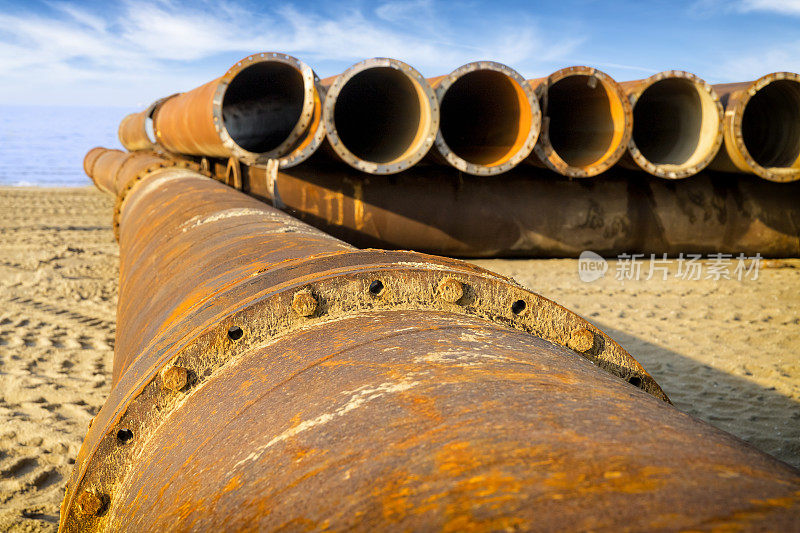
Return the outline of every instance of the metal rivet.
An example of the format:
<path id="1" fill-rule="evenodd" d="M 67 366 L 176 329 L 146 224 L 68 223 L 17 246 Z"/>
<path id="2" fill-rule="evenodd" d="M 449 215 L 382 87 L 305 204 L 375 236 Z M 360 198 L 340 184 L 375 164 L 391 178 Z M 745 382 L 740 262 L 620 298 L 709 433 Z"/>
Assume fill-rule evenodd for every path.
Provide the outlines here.
<path id="1" fill-rule="evenodd" d="M 585 352 L 591 349 L 594 345 L 594 333 L 585 328 L 581 327 L 574 331 L 567 343 L 568 347 L 577 352 Z"/>
<path id="2" fill-rule="evenodd" d="M 317 308 L 318 302 L 316 298 L 309 289 L 303 289 L 294 294 L 292 302 L 292 308 L 298 315 L 307 317 L 313 315 Z"/>
<path id="3" fill-rule="evenodd" d="M 455 303 L 463 297 L 464 293 L 462 283 L 456 279 L 451 277 L 447 277 L 442 279 L 437 288 L 437 292 L 440 298 L 449 303 Z"/>
<path id="4" fill-rule="evenodd" d="M 104 497 L 96 494 L 87 490 L 79 495 L 76 502 L 78 515 L 93 516 L 99 514 L 103 509 L 105 504 Z"/>
<path id="5" fill-rule="evenodd" d="M 162 371 L 161 376 L 163 386 L 167 389 L 176 392 L 184 388 L 188 382 L 188 371 L 186 368 L 175 365 L 167 368 Z"/>

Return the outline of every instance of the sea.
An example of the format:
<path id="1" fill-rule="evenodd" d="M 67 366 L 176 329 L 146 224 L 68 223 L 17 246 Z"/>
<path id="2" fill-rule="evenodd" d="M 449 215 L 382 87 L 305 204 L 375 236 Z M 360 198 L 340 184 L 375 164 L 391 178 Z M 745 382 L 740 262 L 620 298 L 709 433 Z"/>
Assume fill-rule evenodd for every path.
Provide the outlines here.
<path id="1" fill-rule="evenodd" d="M 84 173 L 82 163 L 85 154 L 94 146 L 122 149 L 117 136 L 118 125 L 124 116 L 140 109 L 124 107 L 62 106 L 0 105 L 0 186 L 76 187 L 93 185 L 91 181 Z"/>

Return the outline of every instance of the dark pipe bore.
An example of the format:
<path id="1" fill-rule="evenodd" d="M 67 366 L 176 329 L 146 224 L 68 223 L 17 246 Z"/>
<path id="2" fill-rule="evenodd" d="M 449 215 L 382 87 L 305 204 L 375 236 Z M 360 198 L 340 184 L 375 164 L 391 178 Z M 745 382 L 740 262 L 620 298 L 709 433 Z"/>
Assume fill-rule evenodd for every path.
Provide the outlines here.
<path id="1" fill-rule="evenodd" d="M 301 117 L 304 101 L 304 82 L 302 74 L 292 66 L 275 62 L 260 62 L 245 68 L 234 77 L 224 95 L 222 106 L 223 121 L 228 132 L 235 143 L 245 150 L 256 153 L 267 152 L 276 148 L 288 138 Z"/>
<path id="2" fill-rule="evenodd" d="M 594 88 L 590 84 L 590 75 L 575 75 L 561 79 L 549 87 L 546 106 L 546 112 L 549 119 L 549 133 L 551 145 L 555 151 L 568 165 L 577 167 L 588 166 L 598 161 L 610 148 L 614 135 L 614 124 L 609 96 L 603 84 L 599 82 L 594 83 Z"/>
<path id="3" fill-rule="evenodd" d="M 638 99 L 634 108 L 633 140 L 644 157 L 653 164 L 662 164 L 681 165 L 687 163 L 696 152 L 702 140 L 704 112 L 700 94 L 693 83 L 686 79 L 665 79 L 654 83 L 643 92 Z M 718 131 L 718 119 L 710 135 L 716 136 Z"/>
<path id="4" fill-rule="evenodd" d="M 359 72 L 349 79 L 341 89 L 337 98 L 333 116 L 336 129 L 340 140 L 349 151 L 357 157 L 365 161 L 381 164 L 390 162 L 404 155 L 413 145 L 420 128 L 421 112 L 420 98 L 412 81 L 399 70 L 387 67 L 376 67 Z"/>
<path id="5" fill-rule="evenodd" d="M 503 73 L 487 70 L 480 70 L 464 74 L 449 87 L 442 100 L 440 114 L 440 127 L 445 143 L 459 157 L 470 163 L 482 165 L 490 165 L 503 158 L 513 149 L 519 149 L 515 145 L 520 134 L 521 116 L 518 94 L 514 86 L 515 82 Z"/>
<path id="6" fill-rule="evenodd" d="M 800 83 L 792 80 L 777 80 L 765 86 L 749 99 L 744 110 L 742 121 L 742 134 L 745 146 L 753 159 L 763 167 L 791 167 L 800 158 Z"/>

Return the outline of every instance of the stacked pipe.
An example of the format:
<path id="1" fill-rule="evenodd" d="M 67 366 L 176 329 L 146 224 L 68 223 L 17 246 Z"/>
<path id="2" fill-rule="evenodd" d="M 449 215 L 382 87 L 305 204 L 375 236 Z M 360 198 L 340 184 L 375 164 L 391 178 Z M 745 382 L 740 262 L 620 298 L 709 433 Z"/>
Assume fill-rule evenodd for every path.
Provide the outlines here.
<path id="1" fill-rule="evenodd" d="M 369 175 L 403 172 L 421 161 L 447 163 L 468 174 L 489 175 L 506 172 L 524 160 L 572 178 L 597 176 L 618 163 L 670 180 L 693 176 L 708 166 L 723 171 L 752 173 L 770 181 L 793 181 L 800 178 L 800 75 L 776 72 L 751 83 L 712 86 L 684 71 L 665 71 L 646 79 L 620 84 L 598 69 L 580 66 L 564 68 L 545 78 L 526 81 L 510 67 L 494 62 L 469 63 L 447 75 L 426 80 L 410 66 L 394 59 L 378 58 L 362 61 L 338 76 L 320 82 L 309 66 L 285 54 L 264 53 L 246 57 L 220 78 L 191 91 L 159 100 L 143 112 L 126 117 L 120 128 L 121 143 L 130 150 L 158 149 L 177 154 L 224 158 L 233 157 L 247 164 L 265 165 L 272 158 L 284 169 L 305 161 L 324 143 L 327 147 L 323 152 Z"/>
<path id="2" fill-rule="evenodd" d="M 785 72 L 768 75 L 755 82 L 715 87 L 685 71 L 665 71 L 644 80 L 618 83 L 601 71 L 586 67 L 566 67 L 543 79 L 527 80 L 511 68 L 496 62 L 469 63 L 446 75 L 426 80 L 410 66 L 387 57 L 362 61 L 338 76 L 319 81 L 301 61 L 281 54 L 256 54 L 233 66 L 225 76 L 193 91 L 164 100 L 151 111 L 156 137 L 164 141 L 155 148 L 201 163 L 226 183 L 287 209 L 310 223 L 357 244 L 421 250 L 466 256 L 576 256 L 588 248 L 609 256 L 621 253 L 727 253 L 787 257 L 800 255 L 800 226 L 795 222 L 800 190 L 796 184 L 772 185 L 729 173 L 750 173 L 774 183 L 800 179 L 800 77 Z M 394 180 L 369 180 L 368 174 L 402 174 Z M 557 174 L 569 179 L 602 176 L 579 185 L 563 181 Z M 266 135 L 272 140 L 254 152 L 253 141 Z M 696 177 L 674 188 L 663 180 Z M 306 125 L 307 102 L 313 99 L 312 121 Z M 462 179 L 461 173 L 474 174 L 482 179 Z M 348 172 L 341 163 L 360 172 Z"/>
<path id="3" fill-rule="evenodd" d="M 142 176 L 130 165 L 96 163 L 103 159 L 124 160 L 125 154 L 97 149 L 88 154 L 85 166 L 102 191 L 112 182 L 131 182 L 120 208 L 120 289 L 112 394 L 90 426 L 62 504 L 60 531 L 218 529 L 435 529 L 461 530 L 600 529 L 791 528 L 800 508 L 800 472 L 673 408 L 657 384 L 627 352 L 594 326 L 569 311 L 491 272 L 454 260 L 411 252 L 358 250 L 192 169 L 164 166 Z"/>

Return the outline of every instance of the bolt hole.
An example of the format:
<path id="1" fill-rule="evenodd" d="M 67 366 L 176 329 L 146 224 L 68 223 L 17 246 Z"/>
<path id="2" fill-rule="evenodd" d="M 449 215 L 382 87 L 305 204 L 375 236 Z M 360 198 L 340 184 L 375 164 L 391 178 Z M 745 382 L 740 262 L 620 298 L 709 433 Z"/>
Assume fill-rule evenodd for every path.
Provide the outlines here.
<path id="1" fill-rule="evenodd" d="M 635 376 L 628 378 L 628 382 L 634 386 L 637 387 L 641 387 L 642 382 L 641 378 L 637 377 L 638 376 Z"/>
<path id="2" fill-rule="evenodd" d="M 522 300 L 517 300 L 512 304 L 511 309 L 514 314 L 517 315 L 521 314 L 526 308 L 526 302 Z"/>
<path id="3" fill-rule="evenodd" d="M 383 291 L 384 287 L 383 283 L 379 280 L 375 280 L 370 283 L 369 290 L 369 292 L 373 295 L 378 295 Z"/>
<path id="4" fill-rule="evenodd" d="M 244 332 L 243 331 L 240 327 L 236 326 L 233 326 L 229 328 L 228 332 L 228 336 L 231 340 L 236 341 L 243 337 Z"/>
<path id="5" fill-rule="evenodd" d="M 133 432 L 128 429 L 120 429 L 117 433 L 117 439 L 123 444 L 128 443 L 133 437 Z"/>

